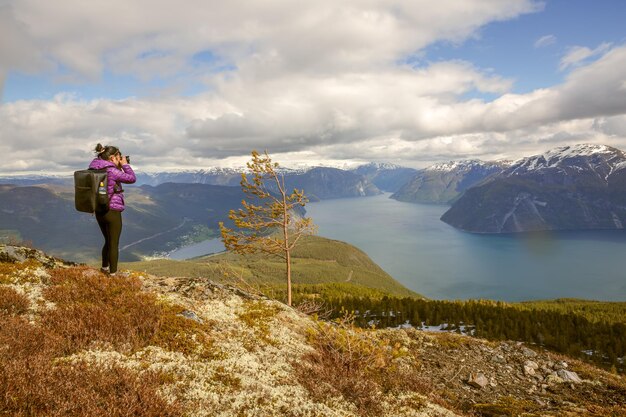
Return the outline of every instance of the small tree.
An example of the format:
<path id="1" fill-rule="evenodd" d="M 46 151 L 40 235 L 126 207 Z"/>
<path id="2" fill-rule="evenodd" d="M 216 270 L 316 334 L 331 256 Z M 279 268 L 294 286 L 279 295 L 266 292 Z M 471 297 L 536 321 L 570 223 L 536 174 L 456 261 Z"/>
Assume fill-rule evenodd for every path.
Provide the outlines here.
<path id="1" fill-rule="evenodd" d="M 247 163 L 251 180 L 243 173 L 241 182 L 242 190 L 249 198 L 241 200 L 243 208 L 230 211 L 229 216 L 239 230 L 235 230 L 225 227 L 222 221 L 219 224 L 223 242 L 228 250 L 241 254 L 264 253 L 281 258 L 285 261 L 287 285 L 287 302 L 290 307 L 292 303 L 291 276 L 291 255 L 292 251 L 302 236 L 315 233 L 315 227 L 310 218 L 298 216 L 293 210 L 299 207 L 304 207 L 308 200 L 303 191 L 295 189 L 289 195 L 286 189 L 284 175 L 277 172 L 278 163 L 273 163 L 267 152 L 262 155 L 253 150 L 251 161 Z M 270 192 L 269 184 L 275 187 L 275 192 Z"/>

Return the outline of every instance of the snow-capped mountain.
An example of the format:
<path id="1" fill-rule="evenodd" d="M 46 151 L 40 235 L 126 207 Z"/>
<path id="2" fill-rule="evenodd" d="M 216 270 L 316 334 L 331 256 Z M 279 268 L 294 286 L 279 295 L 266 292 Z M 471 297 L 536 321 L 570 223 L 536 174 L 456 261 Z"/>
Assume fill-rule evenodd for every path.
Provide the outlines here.
<path id="1" fill-rule="evenodd" d="M 383 191 L 395 192 L 415 175 L 418 171 L 414 169 L 401 166 L 389 163 L 372 162 L 367 164 L 359 166 L 352 170 L 350 170 L 356 174 L 363 176 Z"/>
<path id="2" fill-rule="evenodd" d="M 430 203 L 445 204 L 453 201 L 467 189 L 482 181 L 492 175 L 502 172 L 509 164 L 505 161 L 482 161 L 474 159 L 470 160 L 450 161 L 435 164 L 418 172 L 410 181 L 405 184 L 395 193 L 390 197 L 400 201 L 419 203 Z"/>
<path id="3" fill-rule="evenodd" d="M 521 159 L 514 162 L 510 168 L 504 174 L 508 176 L 517 175 L 522 175 L 533 172 L 547 172 L 551 171 L 565 175 L 572 175 L 576 172 L 581 172 L 588 171 L 596 174 L 606 181 L 609 175 L 614 171 L 625 167 L 626 155 L 623 151 L 615 148 L 603 145 L 583 144 L 578 145 L 555 148 L 543 154 Z"/>
<path id="4" fill-rule="evenodd" d="M 157 185 L 170 182 L 175 183 L 194 183 L 214 185 L 229 185 L 234 186 L 238 185 L 241 178 L 241 170 L 226 168 L 207 168 L 209 169 L 178 171 L 170 172 L 137 172 L 137 185 L 146 185 L 157 186 Z"/>
<path id="5" fill-rule="evenodd" d="M 488 233 L 500 233 L 542 230 L 605 229 L 622 229 L 626 222 L 626 155 L 622 150 L 602 145 L 582 144 L 556 148 L 542 154 L 520 159 L 498 174 L 467 190 L 442 217 L 443 221 L 463 230 Z"/>

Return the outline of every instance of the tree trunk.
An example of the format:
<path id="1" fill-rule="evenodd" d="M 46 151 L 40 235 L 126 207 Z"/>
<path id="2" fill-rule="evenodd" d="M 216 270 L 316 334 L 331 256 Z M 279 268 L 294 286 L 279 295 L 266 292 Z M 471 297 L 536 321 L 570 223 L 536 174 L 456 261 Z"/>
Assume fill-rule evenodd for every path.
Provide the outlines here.
<path id="1" fill-rule="evenodd" d="M 287 286 L 287 303 L 290 307 L 292 304 L 291 276 L 291 265 L 288 228 L 289 226 L 289 217 L 286 192 L 284 182 L 284 176 L 282 176 L 282 187 L 279 187 L 282 197 L 283 219 L 283 229 L 284 247 L 286 264 Z"/>
<path id="2" fill-rule="evenodd" d="M 287 303 L 290 307 L 292 304 L 292 299 L 291 278 L 291 265 L 290 252 L 291 251 L 287 250 L 286 255 L 287 277 Z"/>

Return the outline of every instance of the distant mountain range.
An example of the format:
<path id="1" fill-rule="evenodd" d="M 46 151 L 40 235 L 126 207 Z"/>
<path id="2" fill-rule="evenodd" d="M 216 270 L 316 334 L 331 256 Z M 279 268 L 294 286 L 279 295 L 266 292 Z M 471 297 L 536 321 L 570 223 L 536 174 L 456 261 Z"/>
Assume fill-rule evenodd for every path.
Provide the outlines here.
<path id="1" fill-rule="evenodd" d="M 403 202 L 422 203 L 449 204 L 453 202 L 466 190 L 492 175 L 502 172 L 509 165 L 507 161 L 486 162 L 478 160 L 462 160 L 436 164 L 417 172 L 390 197 Z"/>
<path id="2" fill-rule="evenodd" d="M 368 164 L 362 165 L 352 170 L 351 171 L 366 178 L 368 180 L 381 190 L 388 192 L 395 192 L 415 176 L 419 171 L 413 168 L 409 168 L 387 163 L 379 163 L 373 162 Z"/>
<path id="3" fill-rule="evenodd" d="M 494 161 L 466 160 L 441 163 L 419 170 L 389 164 L 371 163 L 349 170 L 324 167 L 296 170 L 283 169 L 287 189 L 303 189 L 311 201 L 377 195 L 383 191 L 394 192 L 391 198 L 406 202 L 452 204 L 441 220 L 459 229 L 482 233 L 504 233 L 543 230 L 623 229 L 626 222 L 626 156 L 622 150 L 601 145 L 582 144 L 553 149 L 545 153 L 514 161 Z M 130 245 L 133 260 L 151 252 L 169 250 L 184 243 L 215 235 L 217 222 L 226 219 L 228 210 L 239 207 L 243 195 L 240 189 L 241 172 L 235 169 L 213 169 L 180 172 L 138 173 L 138 186 L 126 186 L 129 204 L 126 214 L 122 246 Z M 67 230 L 76 230 L 77 223 L 89 228 L 90 218 L 74 211 L 72 178 L 60 176 L 0 177 L 0 222 L 0 237 L 10 235 L 34 242 L 38 247 L 66 257 L 77 249 L 98 247 L 101 236 L 91 232 L 68 239 Z"/>
<path id="4" fill-rule="evenodd" d="M 463 230 L 482 233 L 502 233 L 547 230 L 616 229 L 623 229 L 626 222 L 626 154 L 618 149 L 601 145 L 582 144 L 574 146 L 559 147 L 542 154 L 520 159 L 507 168 L 468 189 L 464 193 L 441 218 L 444 222 Z"/>
<path id="5" fill-rule="evenodd" d="M 139 260 L 144 255 L 171 250 L 183 244 L 216 236 L 217 222 L 227 220 L 228 211 L 239 207 L 244 195 L 240 188 L 201 184 L 179 184 L 168 183 L 157 186 L 126 187 L 127 206 L 124 215 L 124 228 L 120 245 L 127 248 L 120 253 L 124 260 Z M 97 258 L 103 240 L 94 217 L 88 214 L 77 212 L 74 207 L 74 192 L 72 187 L 55 185 L 27 186 L 0 185 L 0 237 L 30 241 L 36 246 L 56 255 L 83 262 Z"/>
<path id="6" fill-rule="evenodd" d="M 347 170 L 325 167 L 314 167 L 305 169 L 295 169 L 281 168 L 280 173 L 284 175 L 287 186 L 289 190 L 294 188 L 303 189 L 311 201 L 326 199 L 356 197 L 376 195 L 381 193 L 378 187 L 367 177 L 353 170 Z M 135 186 L 147 185 L 156 186 L 167 183 L 216 185 L 236 187 L 240 185 L 242 169 L 218 168 L 210 168 L 208 169 L 173 172 L 147 173 L 138 171 Z M 60 185 L 73 186 L 73 179 L 69 176 L 23 175 L 25 176 L 10 176 L 0 177 L 0 184 L 7 184 L 23 186 L 42 185 Z M 377 174 L 382 174 L 386 170 L 380 169 Z"/>

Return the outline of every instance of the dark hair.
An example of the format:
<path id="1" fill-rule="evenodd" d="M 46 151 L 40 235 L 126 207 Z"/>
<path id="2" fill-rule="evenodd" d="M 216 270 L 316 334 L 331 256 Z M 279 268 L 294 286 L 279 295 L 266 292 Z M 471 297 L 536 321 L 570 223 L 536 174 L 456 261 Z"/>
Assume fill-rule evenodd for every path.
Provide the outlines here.
<path id="1" fill-rule="evenodd" d="M 114 146 L 104 146 L 99 143 L 96 146 L 95 151 L 97 155 L 100 159 L 107 160 L 109 160 L 110 157 L 120 153 L 120 149 Z"/>

